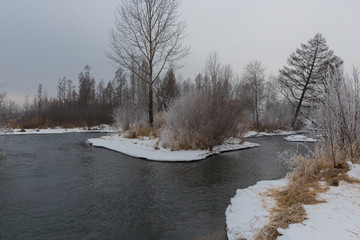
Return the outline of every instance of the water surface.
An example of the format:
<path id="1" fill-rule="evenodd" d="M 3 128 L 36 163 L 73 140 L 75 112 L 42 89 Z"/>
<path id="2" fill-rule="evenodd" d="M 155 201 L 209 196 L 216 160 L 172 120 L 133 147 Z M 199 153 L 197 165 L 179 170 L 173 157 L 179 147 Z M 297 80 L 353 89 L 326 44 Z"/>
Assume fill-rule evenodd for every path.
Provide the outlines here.
<path id="1" fill-rule="evenodd" d="M 106 149 L 89 147 L 84 140 L 104 135 L 97 133 L 76 133 L 72 134 L 45 135 L 1 136 L 0 145 L 7 157 L 0 158 L 0 239 L 181 239 L 195 239 L 211 235 L 225 237 L 225 210 L 238 188 L 244 188 L 254 184 L 260 180 L 282 178 L 288 170 L 282 163 L 276 160 L 277 154 L 288 148 L 303 148 L 301 144 L 285 142 L 282 137 L 272 137 L 252 138 L 247 140 L 259 143 L 261 147 L 217 155 L 201 161 L 181 163 L 155 162 L 136 159 Z"/>

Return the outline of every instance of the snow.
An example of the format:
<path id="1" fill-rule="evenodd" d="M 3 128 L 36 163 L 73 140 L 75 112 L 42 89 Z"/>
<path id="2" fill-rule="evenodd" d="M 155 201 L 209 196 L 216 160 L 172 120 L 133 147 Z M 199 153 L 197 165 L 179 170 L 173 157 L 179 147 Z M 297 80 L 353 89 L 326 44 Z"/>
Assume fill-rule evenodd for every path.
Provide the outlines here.
<path id="1" fill-rule="evenodd" d="M 268 210 L 276 203 L 273 199 L 265 195 L 269 188 L 280 187 L 285 186 L 286 182 L 283 178 L 279 180 L 265 181 L 259 181 L 256 185 L 243 189 L 238 189 L 235 197 L 231 199 L 231 203 L 226 210 L 226 214 L 227 236 L 229 240 L 243 239 L 255 239 L 256 235 L 267 223 L 270 213 Z"/>
<path id="2" fill-rule="evenodd" d="M 289 225 L 288 229 L 277 229 L 283 235 L 276 238 L 279 240 L 313 240 L 324 239 L 331 240 L 344 239 L 351 240 L 360 239 L 360 183 L 347 183 L 341 180 L 338 187 L 330 187 L 327 192 L 319 194 L 318 198 L 327 201 L 324 203 L 304 206 L 308 219 L 301 223 Z M 236 195 L 231 201 L 231 205 L 226 209 L 227 232 L 229 240 L 243 238 L 250 240 L 254 238 L 259 229 L 266 225 L 270 213 L 266 210 L 272 207 L 275 202 L 263 193 L 269 188 L 282 186 L 286 183 L 283 178 L 282 180 L 266 181 L 260 182 L 253 186 L 246 189 L 238 190 Z M 349 176 L 360 180 L 360 164 L 356 165 L 349 163 L 351 169 L 348 173 Z"/>
<path id="3" fill-rule="evenodd" d="M 208 150 L 187 150 L 171 151 L 170 149 L 162 148 L 160 145 L 158 150 L 155 149 L 156 143 L 159 139 L 150 139 L 146 137 L 142 139 L 130 139 L 117 135 L 111 136 L 105 136 L 100 138 L 88 139 L 87 141 L 91 144 L 96 147 L 101 147 L 116 151 L 133 157 L 139 158 L 143 158 L 148 160 L 161 161 L 191 161 L 204 159 L 211 155 L 218 154 L 224 152 L 256 147 L 261 145 L 255 143 L 245 142 L 241 143 L 241 140 L 237 139 L 231 139 L 226 142 L 222 145 L 214 147 L 212 153 Z"/>
<path id="4" fill-rule="evenodd" d="M 0 132 L 0 135 L 25 135 L 46 134 L 55 134 L 72 133 L 93 132 L 105 132 L 109 133 L 118 131 L 118 129 L 116 129 L 108 125 L 103 124 L 103 125 L 92 127 L 89 131 L 88 128 L 61 128 L 61 127 L 42 129 L 27 129 L 23 132 L 19 129 L 8 129 Z"/>
<path id="5" fill-rule="evenodd" d="M 276 130 L 278 131 L 268 132 L 264 132 L 250 131 L 244 134 L 244 136 L 245 138 L 254 137 L 273 136 L 279 136 L 290 135 L 298 133 L 297 131 L 288 131 Z"/>
<path id="6" fill-rule="evenodd" d="M 293 142 L 316 142 L 317 140 L 313 138 L 308 137 L 303 135 L 290 135 L 292 136 L 288 136 L 284 138 L 286 141 Z"/>

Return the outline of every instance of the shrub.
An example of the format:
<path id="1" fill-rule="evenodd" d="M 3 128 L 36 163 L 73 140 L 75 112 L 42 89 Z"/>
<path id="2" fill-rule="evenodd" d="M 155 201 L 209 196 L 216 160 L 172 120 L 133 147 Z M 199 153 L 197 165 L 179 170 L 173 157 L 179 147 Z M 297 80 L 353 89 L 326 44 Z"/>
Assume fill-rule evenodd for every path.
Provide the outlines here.
<path id="1" fill-rule="evenodd" d="M 136 139 L 134 138 L 144 137 L 157 138 L 164 124 L 164 118 L 163 113 L 157 113 L 154 118 L 154 121 L 153 126 L 150 126 L 148 122 L 142 121 L 135 123 L 133 123 L 131 128 L 124 132 L 124 137 L 129 138 Z"/>
<path id="2" fill-rule="evenodd" d="M 133 103 L 129 102 L 127 102 L 115 110 L 113 115 L 114 119 L 115 125 L 122 129 L 122 131 L 126 131 L 133 127 L 138 123 L 142 121 L 146 118 L 146 110 L 143 109 L 139 106 Z"/>
<path id="3" fill-rule="evenodd" d="M 161 134 L 161 139 L 164 144 L 174 149 L 208 149 L 212 150 L 213 147 L 220 144 L 226 139 L 232 137 L 240 137 L 243 128 L 239 125 L 240 119 L 241 106 L 239 106 L 237 101 L 226 98 L 220 94 L 209 94 L 209 91 L 198 91 L 194 93 L 186 95 L 174 101 L 165 114 L 166 125 Z"/>
<path id="4" fill-rule="evenodd" d="M 333 161 L 335 167 L 338 163 L 338 155 L 353 159 L 359 157 L 360 145 L 360 84 L 358 71 L 354 70 L 352 77 L 345 77 L 343 73 L 339 71 L 331 72 L 326 79 L 325 84 L 325 88 L 324 99 L 322 103 L 318 105 L 313 117 L 315 126 L 320 128 L 324 138 L 322 139 L 321 146 L 324 152 L 331 153 L 330 157 Z"/>

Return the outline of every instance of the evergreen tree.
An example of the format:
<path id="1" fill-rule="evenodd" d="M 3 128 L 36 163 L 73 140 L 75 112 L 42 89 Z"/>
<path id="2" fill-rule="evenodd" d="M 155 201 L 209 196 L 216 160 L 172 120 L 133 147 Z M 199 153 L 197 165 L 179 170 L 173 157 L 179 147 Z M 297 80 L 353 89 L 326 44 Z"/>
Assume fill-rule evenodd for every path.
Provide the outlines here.
<path id="1" fill-rule="evenodd" d="M 320 100 L 324 90 L 324 79 L 329 69 L 336 69 L 342 65 L 342 61 L 338 56 L 334 55 L 333 51 L 327 46 L 325 38 L 320 34 L 317 34 L 305 44 L 301 44 L 301 48 L 297 48 L 296 51 L 291 54 L 287 61 L 288 65 L 283 67 L 279 73 L 278 82 L 281 92 L 296 108 L 292 124 L 294 126 L 301 108 L 306 104 L 313 103 Z"/>

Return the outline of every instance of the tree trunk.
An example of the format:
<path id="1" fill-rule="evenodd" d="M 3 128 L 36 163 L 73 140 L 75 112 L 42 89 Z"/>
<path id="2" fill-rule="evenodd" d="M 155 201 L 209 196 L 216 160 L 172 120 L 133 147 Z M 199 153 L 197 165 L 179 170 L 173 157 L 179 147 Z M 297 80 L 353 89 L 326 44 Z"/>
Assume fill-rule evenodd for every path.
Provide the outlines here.
<path id="1" fill-rule="evenodd" d="M 153 123 L 153 84 L 154 83 L 150 82 L 149 87 L 149 107 L 148 105 L 149 109 L 149 123 L 152 127 Z"/>
<path id="2" fill-rule="evenodd" d="M 258 103 L 259 105 L 258 100 L 258 89 L 256 86 L 255 101 L 255 115 L 256 119 L 254 120 L 256 120 L 255 125 L 256 123 L 256 128 L 258 131 L 259 127 L 259 114 Z"/>
<path id="3" fill-rule="evenodd" d="M 315 62 L 317 58 L 317 53 L 318 49 L 316 48 L 313 60 L 311 67 L 310 72 L 308 76 L 300 98 L 299 101 L 295 114 L 292 124 L 292 127 L 295 127 L 298 115 L 300 111 L 301 106 L 305 95 L 306 90 L 308 89 L 308 85 L 312 76 L 312 74 L 315 64 Z"/>

